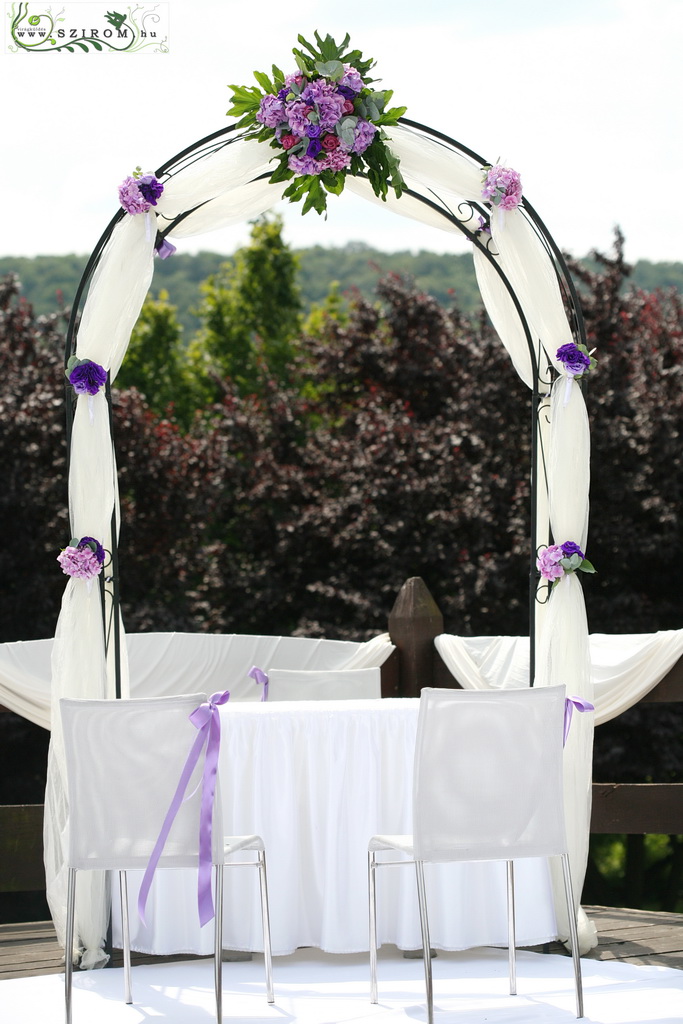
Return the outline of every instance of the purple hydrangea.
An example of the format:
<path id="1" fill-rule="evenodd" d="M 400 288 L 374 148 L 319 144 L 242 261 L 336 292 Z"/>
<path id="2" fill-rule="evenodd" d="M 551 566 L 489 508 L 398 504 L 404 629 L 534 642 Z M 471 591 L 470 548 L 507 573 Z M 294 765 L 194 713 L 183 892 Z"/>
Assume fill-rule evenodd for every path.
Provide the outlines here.
<path id="1" fill-rule="evenodd" d="M 568 343 L 558 348 L 556 355 L 557 360 L 562 363 L 565 371 L 570 376 L 579 376 L 591 368 L 590 358 L 573 343 Z"/>
<path id="2" fill-rule="evenodd" d="M 100 573 L 102 566 L 96 554 L 89 546 L 79 547 L 68 546 L 57 556 L 57 560 L 65 574 L 72 577 L 88 580 L 92 579 Z"/>
<path id="3" fill-rule="evenodd" d="M 78 544 L 78 548 L 83 548 L 87 547 L 93 550 L 93 544 L 94 546 L 94 553 L 100 566 L 105 562 L 105 552 L 103 547 L 99 541 L 92 537 L 85 536 L 80 539 Z"/>
<path id="4" fill-rule="evenodd" d="M 343 113 L 345 98 L 338 90 L 336 85 L 323 78 L 308 83 L 301 95 L 303 100 L 310 105 L 314 105 L 319 118 L 320 127 L 327 130 L 335 127 Z"/>
<path id="5" fill-rule="evenodd" d="M 350 152 L 357 154 L 363 153 L 373 141 L 374 136 L 378 129 L 375 125 L 359 117 L 355 130 L 355 136 L 353 145 Z"/>
<path id="6" fill-rule="evenodd" d="M 558 545 L 550 545 L 539 554 L 536 564 L 543 578 L 550 581 L 554 581 L 561 578 L 566 573 L 563 567 L 560 563 L 562 558 L 565 557 L 562 547 Z"/>
<path id="7" fill-rule="evenodd" d="M 288 156 L 288 167 L 297 175 L 315 175 L 320 173 L 324 166 L 324 164 L 315 158 L 308 155 L 301 156 L 293 155 Z"/>
<path id="8" fill-rule="evenodd" d="M 348 96 L 346 90 L 351 90 L 353 94 L 357 94 L 361 92 L 363 88 L 363 81 L 359 71 L 348 64 L 344 64 L 345 72 L 340 81 L 340 86 L 344 88 L 344 94 L 349 98 L 353 98 L 353 96 Z"/>
<path id="9" fill-rule="evenodd" d="M 270 128 L 276 128 L 279 124 L 285 120 L 285 105 L 281 97 L 268 94 L 261 99 L 259 110 L 256 116 L 258 121 Z"/>
<path id="10" fill-rule="evenodd" d="M 565 558 L 571 558 L 575 553 L 583 560 L 585 556 L 579 545 L 572 541 L 567 541 L 560 546 Z"/>
<path id="11" fill-rule="evenodd" d="M 483 179 L 484 183 L 481 194 L 482 198 L 500 209 L 509 211 L 515 209 L 519 204 L 522 198 L 522 187 L 520 175 L 512 169 L 497 164 L 489 168 Z"/>
<path id="12" fill-rule="evenodd" d="M 68 377 L 69 381 L 77 394 L 84 394 L 95 395 L 106 382 L 107 374 L 104 368 L 95 362 L 90 360 L 83 360 L 71 370 Z"/>
<path id="13" fill-rule="evenodd" d="M 138 188 L 145 201 L 151 206 L 157 206 L 157 200 L 162 194 L 164 190 L 163 184 L 152 174 L 148 174 L 142 176 L 137 179 Z"/>
<path id="14" fill-rule="evenodd" d="M 294 134 L 301 137 L 305 135 L 308 127 L 311 123 L 308 118 L 311 108 L 308 104 L 298 97 L 297 99 L 290 101 L 285 105 L 285 111 L 287 120 Z"/>
<path id="15" fill-rule="evenodd" d="M 129 175 L 118 188 L 120 203 L 127 213 L 134 215 L 146 212 L 151 206 L 144 198 L 138 187 L 137 179 Z"/>

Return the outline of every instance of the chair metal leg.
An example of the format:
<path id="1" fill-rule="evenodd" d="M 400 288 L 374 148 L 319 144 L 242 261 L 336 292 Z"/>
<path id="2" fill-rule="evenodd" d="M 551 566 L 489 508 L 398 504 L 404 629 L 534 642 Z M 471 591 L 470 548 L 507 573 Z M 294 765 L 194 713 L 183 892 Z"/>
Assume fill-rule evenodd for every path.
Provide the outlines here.
<path id="1" fill-rule="evenodd" d="M 71 1024 L 72 1016 L 72 989 L 74 922 L 75 903 L 76 869 L 70 867 L 68 873 L 67 898 L 67 911 L 65 941 L 65 1018 L 66 1024 Z"/>
<path id="2" fill-rule="evenodd" d="M 222 1024 L 222 949 L 223 927 L 223 865 L 218 863 L 215 867 L 215 891 L 214 895 L 215 903 L 214 934 L 214 977 L 217 1024 Z"/>
<path id="3" fill-rule="evenodd" d="M 427 1010 L 427 1024 L 433 1024 L 433 992 L 431 954 L 427 909 L 426 891 L 424 877 L 424 862 L 415 860 L 419 910 L 422 936 Z"/>
<path id="4" fill-rule="evenodd" d="M 368 852 L 368 882 L 369 904 L 369 942 L 371 989 L 370 999 L 373 1004 L 378 1003 L 377 982 L 377 937 L 376 914 L 376 871 L 377 865 L 375 852 Z"/>
<path id="5" fill-rule="evenodd" d="M 573 894 L 569 858 L 567 854 L 562 854 L 561 857 L 569 927 L 576 992 L 577 1019 L 584 1017 L 582 979 L 579 948 L 576 911 Z"/>
<path id="6" fill-rule="evenodd" d="M 509 983 L 509 990 L 511 995 L 517 995 L 516 984 L 516 939 L 515 916 L 514 871 L 514 865 L 512 861 L 506 861 L 507 873 L 507 903 L 508 937 Z"/>
<path id="7" fill-rule="evenodd" d="M 264 950 L 264 958 L 266 977 L 267 1000 L 269 1004 L 274 1002 L 270 924 L 265 851 L 258 851 L 258 862 L 263 932 Z"/>
<path id="8" fill-rule="evenodd" d="M 124 986 L 124 998 L 126 1004 L 132 1004 L 131 961 L 130 933 L 129 924 L 127 876 L 126 871 L 119 871 L 119 880 L 121 907 L 121 917 L 123 937 Z"/>

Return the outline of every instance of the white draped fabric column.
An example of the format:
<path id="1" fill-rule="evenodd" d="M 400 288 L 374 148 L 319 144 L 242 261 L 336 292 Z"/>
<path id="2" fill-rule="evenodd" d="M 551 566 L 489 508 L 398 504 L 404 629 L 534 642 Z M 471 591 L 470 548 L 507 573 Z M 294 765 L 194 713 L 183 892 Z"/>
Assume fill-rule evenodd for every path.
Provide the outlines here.
<path id="1" fill-rule="evenodd" d="M 585 553 L 588 526 L 590 442 L 587 412 L 581 389 L 573 379 L 563 376 L 554 381 L 551 397 L 551 419 L 548 470 L 550 517 L 554 542 L 559 544 L 574 540 Z M 576 573 L 568 573 L 553 585 L 538 650 L 537 685 L 565 685 L 569 695 L 583 697 L 594 703 L 591 679 L 588 630 L 582 587 Z M 594 722 L 592 713 L 574 714 L 565 753 L 565 800 L 571 869 L 575 898 L 579 902 L 587 863 L 591 805 L 592 753 Z M 565 941 L 569 935 L 568 923 L 563 909 L 561 876 L 556 870 L 554 880 L 559 933 Z M 580 948 L 584 951 L 598 943 L 595 927 L 581 911 L 579 923 Z"/>
<path id="2" fill-rule="evenodd" d="M 60 697 L 113 697 L 112 652 L 105 656 L 104 627 L 99 580 L 70 579 L 67 584 L 57 626 L 52 658 L 51 717 L 52 724 L 45 803 L 44 839 L 47 898 L 60 943 L 65 942 L 67 871 L 64 863 L 68 824 L 63 743 L 58 704 Z M 114 380 L 151 280 L 155 231 L 142 216 L 126 217 L 117 224 L 92 281 L 78 335 L 76 356 L 102 364 Z M 102 390 L 96 396 L 78 395 L 71 437 L 69 480 L 70 535 L 95 537 L 110 552 L 112 548 L 112 518 L 119 524 L 116 470 L 108 404 Z M 104 876 L 96 872 L 79 872 L 78 879 L 75 949 L 66 956 L 82 951 L 81 967 L 103 966 L 107 958 L 102 949 L 107 923 L 107 907 Z M 122 667 L 124 688 L 127 677 L 125 661 Z M 111 607 L 104 610 L 109 622 Z"/>

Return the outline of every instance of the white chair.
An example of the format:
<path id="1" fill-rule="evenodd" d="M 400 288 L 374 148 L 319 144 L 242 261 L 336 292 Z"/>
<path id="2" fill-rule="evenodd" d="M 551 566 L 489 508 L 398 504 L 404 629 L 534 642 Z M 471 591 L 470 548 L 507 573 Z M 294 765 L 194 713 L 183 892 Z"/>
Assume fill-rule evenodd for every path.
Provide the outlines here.
<path id="1" fill-rule="evenodd" d="M 584 1016 L 576 914 L 572 891 L 564 821 L 562 768 L 565 697 L 564 687 L 539 687 L 499 691 L 480 691 L 432 688 L 422 688 L 415 755 L 413 795 L 413 834 L 400 836 L 376 835 L 370 839 L 368 857 L 370 931 L 371 1002 L 377 1003 L 376 869 L 380 866 L 415 863 L 423 948 L 428 1022 L 433 1023 L 433 994 L 424 864 L 430 862 L 506 861 L 510 994 L 516 994 L 514 891 L 513 861 L 519 858 L 561 856 L 570 930 L 578 1017 Z M 382 851 L 398 851 L 412 859 L 395 861 L 376 858 Z"/>
<path id="2" fill-rule="evenodd" d="M 200 735 L 188 717 L 207 698 L 201 695 L 125 700 L 60 699 L 65 749 L 69 811 L 67 856 L 68 880 L 65 973 L 66 1022 L 70 1024 L 72 1008 L 72 966 L 76 873 L 83 870 L 119 871 L 123 938 L 125 1002 L 132 1003 L 126 870 L 147 868 L 192 746 Z M 214 935 L 214 977 L 217 1023 L 222 1021 L 222 976 L 223 866 L 253 866 L 259 869 L 267 997 L 273 1003 L 272 970 L 265 852 L 262 838 L 255 836 L 223 837 L 220 797 L 217 789 L 213 812 L 211 863 L 213 867 L 215 906 Z M 179 807 L 158 862 L 158 869 L 198 867 L 202 760 L 186 787 L 188 795 Z M 255 851 L 257 859 L 237 862 L 227 858 L 241 850 Z"/>
<path id="3" fill-rule="evenodd" d="M 381 699 L 381 672 L 379 666 L 370 668 L 329 670 L 291 670 L 271 668 L 268 673 L 268 701 L 359 699 Z"/>

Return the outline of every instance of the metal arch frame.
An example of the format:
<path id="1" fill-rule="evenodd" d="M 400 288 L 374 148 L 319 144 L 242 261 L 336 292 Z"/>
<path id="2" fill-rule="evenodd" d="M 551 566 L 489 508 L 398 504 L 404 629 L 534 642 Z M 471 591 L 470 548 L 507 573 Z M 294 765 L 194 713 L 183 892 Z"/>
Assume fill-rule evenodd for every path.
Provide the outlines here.
<path id="1" fill-rule="evenodd" d="M 539 601 L 536 565 L 538 528 L 537 515 L 537 497 L 542 475 L 546 482 L 545 453 L 541 448 L 539 465 L 539 418 L 546 414 L 548 393 L 539 391 L 542 350 L 539 338 L 535 345 L 530 327 L 513 287 L 486 244 L 482 243 L 479 233 L 469 230 L 431 188 L 431 197 L 406 188 L 406 193 L 445 218 L 476 246 L 491 263 L 507 291 L 518 315 L 527 342 L 533 375 L 531 426 L 531 511 L 529 588 L 530 686 L 535 682 L 535 605 Z M 585 326 L 577 292 L 563 256 L 538 214 L 525 197 L 523 208 L 552 263 L 570 316 L 570 329 L 580 343 L 586 343 Z M 119 614 L 120 601 L 115 508 L 112 513 L 111 575 L 100 577 L 106 654 L 113 637 L 116 696 L 121 697 L 120 644 Z M 203 138 L 180 152 L 159 167 L 155 176 L 171 178 L 180 171 L 227 146 L 241 141 L 244 137 L 234 123 Z M 65 366 L 75 350 L 80 310 L 93 275 L 115 227 L 127 214 L 120 208 L 107 226 L 91 254 L 75 294 L 65 342 Z M 400 118 L 398 123 L 468 157 L 482 166 L 488 162 L 480 155 L 443 133 L 406 118 Z M 70 459 L 71 436 L 75 405 L 74 392 L 66 385 L 67 475 Z M 211 199 L 168 221 L 156 236 L 159 241 L 180 223 Z M 459 208 L 467 207 L 469 212 L 478 211 L 486 219 L 490 215 L 487 206 L 463 200 Z M 105 588 L 110 583 L 111 612 L 107 623 Z M 113 437 L 111 387 L 108 379 L 106 391 Z M 543 366 L 543 374 L 551 385 L 551 366 Z M 252 180 L 263 180 L 270 177 L 269 171 Z"/>

